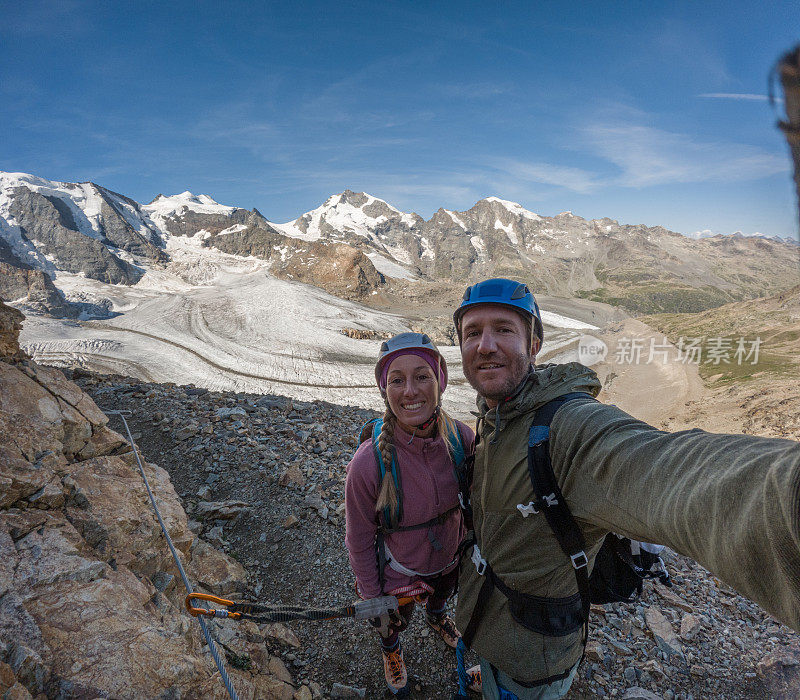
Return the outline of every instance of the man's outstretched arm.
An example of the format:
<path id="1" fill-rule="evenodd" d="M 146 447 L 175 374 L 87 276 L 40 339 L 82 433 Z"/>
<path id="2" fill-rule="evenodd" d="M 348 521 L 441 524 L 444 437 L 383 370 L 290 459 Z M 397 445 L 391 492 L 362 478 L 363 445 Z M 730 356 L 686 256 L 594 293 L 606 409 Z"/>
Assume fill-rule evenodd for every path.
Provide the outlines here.
<path id="1" fill-rule="evenodd" d="M 586 523 L 640 540 L 661 543 L 695 560 L 796 631 L 800 631 L 800 442 L 742 435 L 713 434 L 698 430 L 667 434 L 637 420 L 614 406 L 576 400 L 560 408 L 553 419 L 550 446 L 554 470 L 574 517 Z"/>

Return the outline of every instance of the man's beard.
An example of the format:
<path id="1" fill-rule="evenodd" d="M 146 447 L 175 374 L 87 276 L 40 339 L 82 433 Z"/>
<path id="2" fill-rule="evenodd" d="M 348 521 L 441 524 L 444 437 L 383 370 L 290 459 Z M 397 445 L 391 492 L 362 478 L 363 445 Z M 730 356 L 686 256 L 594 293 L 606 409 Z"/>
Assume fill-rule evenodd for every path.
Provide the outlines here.
<path id="1" fill-rule="evenodd" d="M 523 380 L 528 373 L 531 363 L 531 358 L 526 355 L 517 355 L 505 359 L 505 364 L 508 371 L 506 379 L 493 387 L 494 382 L 487 382 L 485 387 L 481 384 L 477 372 L 473 372 L 471 367 L 464 366 L 463 369 L 465 377 L 473 388 L 485 399 L 498 402 L 510 396 Z M 491 360 L 484 360 L 484 362 L 491 362 Z"/>

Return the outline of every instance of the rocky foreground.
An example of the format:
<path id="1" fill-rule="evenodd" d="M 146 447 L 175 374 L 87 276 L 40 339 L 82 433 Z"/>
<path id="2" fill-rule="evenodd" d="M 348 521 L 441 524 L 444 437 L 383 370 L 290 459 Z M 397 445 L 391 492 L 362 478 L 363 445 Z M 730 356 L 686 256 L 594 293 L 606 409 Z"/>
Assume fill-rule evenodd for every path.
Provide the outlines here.
<path id="1" fill-rule="evenodd" d="M 323 402 L 302 403 L 275 396 L 209 392 L 196 387 L 144 383 L 130 378 L 71 373 L 35 365 L 20 355 L 16 346 L 19 316 L 0 306 L 0 622 L 0 697 L 226 697 L 196 624 L 182 610 L 183 590 L 116 417 L 109 420 L 98 408 L 132 410 L 130 422 L 170 532 L 198 589 L 242 599 L 321 606 L 351 602 L 354 596 L 344 543 L 343 470 L 356 445 L 355 433 L 371 412 Z M 800 692 L 800 638 L 686 558 L 671 553 L 667 559 L 676 584 L 671 590 L 648 584 L 641 601 L 594 608 L 590 645 L 570 698 L 796 698 Z M 323 697 L 383 697 L 385 688 L 376 640 L 366 624 L 347 621 L 262 625 L 222 621 L 212 626 L 240 697 L 307 700 Z M 448 698 L 453 688 L 454 654 L 423 627 L 417 615 L 403 641 L 416 698 Z"/>
<path id="2" fill-rule="evenodd" d="M 31 363 L 19 351 L 17 343 L 21 313 L 0 304 L 0 658 L 0 696 L 5 699 L 46 698 L 220 698 L 227 697 L 197 625 L 183 610 L 183 591 L 176 568 L 150 505 L 130 448 L 93 401 L 60 371 Z M 191 579 L 205 592 L 231 593 L 245 586 L 246 573 L 240 564 L 191 532 L 182 504 L 165 470 L 149 462 L 144 469 L 160 504 L 163 519 Z M 221 653 L 230 660 L 230 671 L 241 698 L 293 698 L 295 690 L 270 631 L 251 624 L 217 631 Z"/>
<path id="3" fill-rule="evenodd" d="M 343 494 L 344 468 L 356 445 L 355 434 L 372 412 L 322 402 L 302 403 L 275 396 L 207 392 L 201 388 L 142 383 L 128 378 L 80 374 L 75 380 L 103 406 L 131 409 L 138 441 L 146 457 L 167 469 L 199 536 L 237 558 L 250 574 L 248 594 L 265 601 L 319 605 L 352 601 L 352 580 L 344 545 Z M 676 584 L 670 589 L 649 584 L 640 602 L 595 607 L 588 654 L 570 697 L 665 698 L 795 698 L 800 692 L 800 638 L 688 559 L 671 553 L 667 559 Z M 366 625 L 340 622 L 292 624 L 282 656 L 296 686 L 319 690 L 327 697 L 342 697 L 352 693 L 381 698 L 384 684 L 376 640 Z M 417 698 L 447 698 L 453 688 L 454 653 L 429 635 L 418 614 L 403 642 Z"/>

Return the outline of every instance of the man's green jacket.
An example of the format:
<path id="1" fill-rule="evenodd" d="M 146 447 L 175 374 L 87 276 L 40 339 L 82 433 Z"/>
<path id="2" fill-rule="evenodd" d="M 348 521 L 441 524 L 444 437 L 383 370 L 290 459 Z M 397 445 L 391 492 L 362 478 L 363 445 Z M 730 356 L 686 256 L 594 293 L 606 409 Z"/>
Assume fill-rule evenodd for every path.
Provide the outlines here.
<path id="1" fill-rule="evenodd" d="M 590 567 L 606 533 L 612 531 L 636 540 L 661 543 L 693 559 L 792 628 L 800 632 L 800 443 L 789 440 L 708 433 L 700 430 L 666 433 L 636 419 L 617 408 L 587 399 L 570 400 L 557 411 L 550 426 L 550 454 L 557 481 L 586 539 Z M 519 592 L 557 599 L 577 592 L 574 571 L 542 514 L 523 518 L 516 506 L 535 500 L 527 466 L 527 438 L 536 408 L 570 391 L 597 395 L 600 385 L 594 372 L 581 364 L 571 364 L 537 367 L 514 397 L 491 410 L 480 398 L 479 440 L 471 495 L 475 530 L 481 553 L 501 580 Z M 529 684 L 564 672 L 578 661 L 582 652 L 580 631 L 564 637 L 545 637 L 518 624 L 511 618 L 506 598 L 495 587 L 471 645 L 476 652 L 515 679 Z M 465 630 L 483 581 L 466 553 L 461 565 L 457 620 L 458 629 Z"/>

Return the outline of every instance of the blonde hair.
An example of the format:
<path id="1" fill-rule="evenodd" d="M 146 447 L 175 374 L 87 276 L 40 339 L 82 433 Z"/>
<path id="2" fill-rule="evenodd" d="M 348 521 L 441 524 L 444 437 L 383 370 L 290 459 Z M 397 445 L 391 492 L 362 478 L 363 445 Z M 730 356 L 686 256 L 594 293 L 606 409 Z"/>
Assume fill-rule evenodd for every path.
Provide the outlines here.
<path id="1" fill-rule="evenodd" d="M 378 438 L 378 449 L 385 468 L 385 472 L 381 482 L 375 508 L 377 513 L 389 507 L 389 521 L 385 523 L 385 527 L 392 528 L 399 524 L 400 497 L 391 470 L 394 432 L 397 420 L 386 399 L 385 404 L 385 409 L 381 431 Z M 453 459 L 451 443 L 454 438 L 458 438 L 458 428 L 455 421 L 440 406 L 441 395 L 437 375 L 437 404 L 439 411 L 437 422 L 437 436 L 443 438 L 449 457 Z M 441 371 L 441 356 L 438 360 Z"/>

